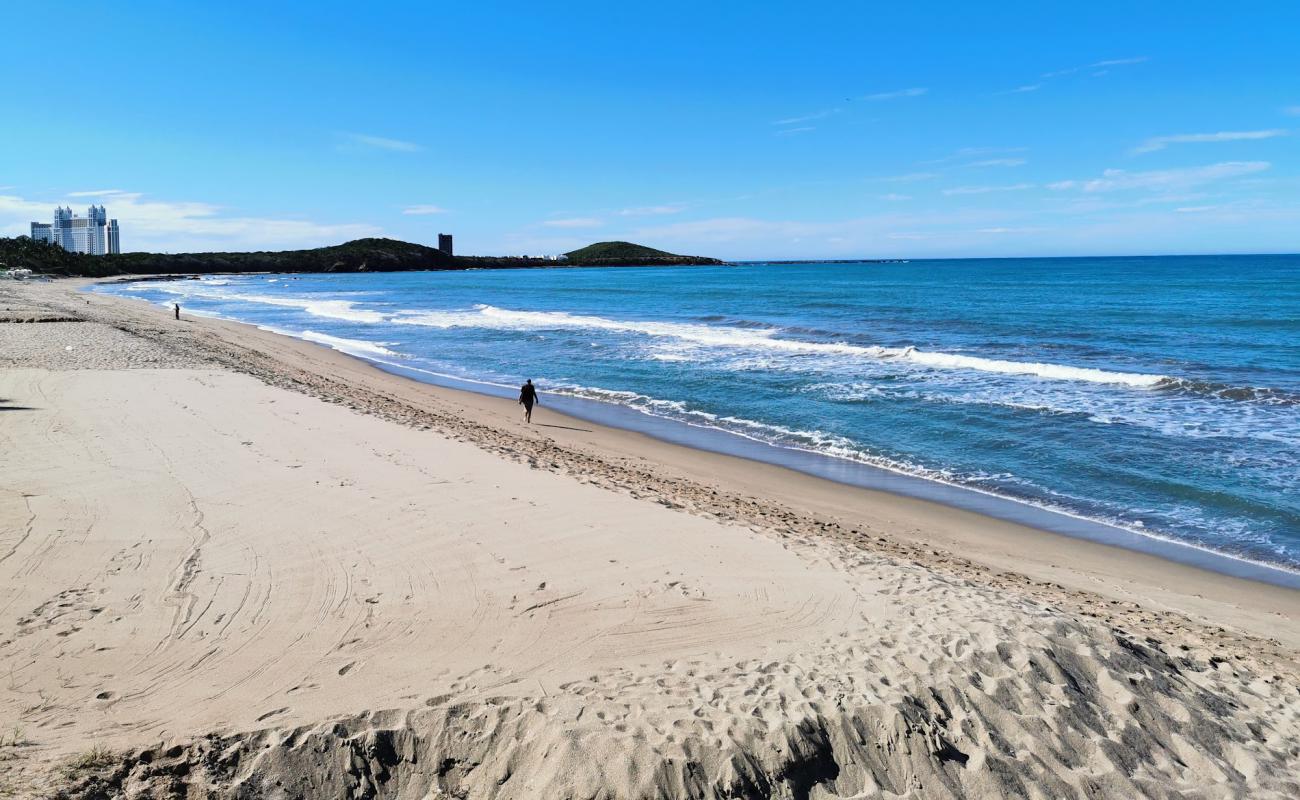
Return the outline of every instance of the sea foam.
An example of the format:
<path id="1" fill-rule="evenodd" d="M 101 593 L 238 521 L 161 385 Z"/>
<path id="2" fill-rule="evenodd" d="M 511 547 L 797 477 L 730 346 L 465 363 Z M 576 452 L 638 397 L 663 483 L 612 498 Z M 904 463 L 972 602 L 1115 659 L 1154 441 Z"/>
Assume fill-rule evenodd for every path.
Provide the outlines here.
<path id="1" fill-rule="evenodd" d="M 444 328 L 479 328 L 509 330 L 548 330 L 583 329 L 629 333 L 682 340 L 705 346 L 774 351 L 791 354 L 830 355 L 901 361 L 933 369 L 952 369 L 1032 376 L 1044 379 L 1127 385 L 1138 388 L 1151 388 L 1169 379 L 1166 375 L 1122 372 L 1049 363 L 1023 362 L 920 350 L 914 347 L 896 348 L 778 338 L 779 328 L 756 329 L 669 322 L 620 320 L 561 312 L 520 311 L 504 309 L 489 305 L 477 305 L 473 311 L 408 312 L 392 317 L 393 323 Z"/>
<path id="2" fill-rule="evenodd" d="M 398 354 L 385 346 L 389 342 L 373 342 L 334 336 L 309 330 L 305 330 L 298 334 L 298 338 L 325 345 L 342 352 L 354 355 L 372 356 L 376 355 L 397 356 Z"/>

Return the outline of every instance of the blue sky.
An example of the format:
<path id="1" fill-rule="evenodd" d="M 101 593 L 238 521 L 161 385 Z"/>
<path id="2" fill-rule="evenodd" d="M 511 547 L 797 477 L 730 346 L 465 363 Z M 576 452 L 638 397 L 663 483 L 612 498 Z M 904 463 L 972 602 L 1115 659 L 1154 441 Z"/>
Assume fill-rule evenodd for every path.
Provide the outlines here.
<path id="1" fill-rule="evenodd" d="M 454 232 L 460 253 L 557 253 L 597 240 L 628 239 L 671 250 L 730 258 L 987 256 L 1300 251 L 1300 2 L 715 3 L 297 3 L 132 3 L 105 6 L 71 42 L 54 29 L 36 36 L 29 3 L 0 5 L 6 30 L 29 30 L 0 47 L 0 235 L 24 234 L 30 219 L 47 220 L 55 204 L 103 202 L 121 222 L 125 250 L 283 249 L 379 235 L 433 244 L 439 231 Z"/>

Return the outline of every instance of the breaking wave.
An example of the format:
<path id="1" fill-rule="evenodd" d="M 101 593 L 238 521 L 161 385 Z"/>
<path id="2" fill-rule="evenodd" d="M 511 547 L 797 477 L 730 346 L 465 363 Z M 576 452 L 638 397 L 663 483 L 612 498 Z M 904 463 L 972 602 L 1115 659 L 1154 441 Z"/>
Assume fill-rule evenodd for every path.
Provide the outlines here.
<path id="1" fill-rule="evenodd" d="M 384 346 L 388 342 L 373 342 L 333 336 L 309 330 L 305 330 L 296 336 L 305 340 L 328 346 L 338 351 L 354 355 L 372 356 L 376 355 L 397 356 L 398 354 Z"/>
<path id="2" fill-rule="evenodd" d="M 1022 362 L 923 350 L 914 347 L 896 348 L 833 342 L 818 342 L 779 338 L 780 328 L 757 329 L 654 321 L 628 321 L 560 312 L 516 311 L 478 304 L 473 311 L 407 312 L 392 318 L 393 323 L 444 328 L 484 328 L 506 330 L 531 330 L 585 329 L 638 334 L 682 340 L 706 346 L 769 350 L 791 354 L 832 355 L 901 361 L 934 369 L 959 369 L 1006 374 L 1033 376 L 1050 380 L 1062 380 L 1125 385 L 1138 388 L 1150 388 L 1170 379 L 1165 375 L 1121 372 L 1048 363 Z"/>

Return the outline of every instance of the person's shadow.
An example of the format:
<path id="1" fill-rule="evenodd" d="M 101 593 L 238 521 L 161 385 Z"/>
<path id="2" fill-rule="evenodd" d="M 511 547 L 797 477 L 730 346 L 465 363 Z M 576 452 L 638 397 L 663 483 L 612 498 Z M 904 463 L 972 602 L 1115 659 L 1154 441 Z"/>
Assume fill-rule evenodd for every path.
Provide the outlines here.
<path id="1" fill-rule="evenodd" d="M 14 405 L 9 405 L 9 400 L 4 398 L 0 398 L 0 411 L 6 411 L 37 410 L 37 409 L 31 407 Z"/>

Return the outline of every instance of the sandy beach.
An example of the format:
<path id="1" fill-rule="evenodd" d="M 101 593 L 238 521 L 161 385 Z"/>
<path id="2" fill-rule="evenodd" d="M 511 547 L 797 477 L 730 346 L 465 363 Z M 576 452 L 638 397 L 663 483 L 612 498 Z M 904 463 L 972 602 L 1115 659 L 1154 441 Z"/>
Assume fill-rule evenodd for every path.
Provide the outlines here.
<path id="1" fill-rule="evenodd" d="M 228 321 L 190 317 L 177 322 L 155 305 L 78 291 L 84 282 L 0 284 L 0 797 L 166 797 L 595 798 L 1300 797 L 1300 593 L 910 499 L 833 483 L 770 465 L 694 450 L 542 410 L 528 427 L 513 402 L 417 383 L 326 348 Z"/>

